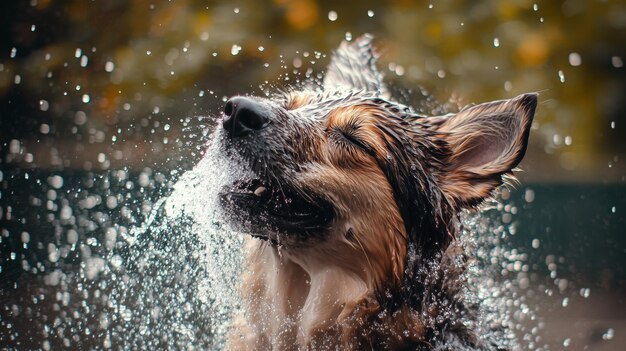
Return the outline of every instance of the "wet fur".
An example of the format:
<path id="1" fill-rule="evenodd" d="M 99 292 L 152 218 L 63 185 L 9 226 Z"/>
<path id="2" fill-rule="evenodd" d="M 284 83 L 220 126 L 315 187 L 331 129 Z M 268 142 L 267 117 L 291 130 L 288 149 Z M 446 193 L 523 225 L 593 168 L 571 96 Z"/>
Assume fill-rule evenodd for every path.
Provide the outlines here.
<path id="1" fill-rule="evenodd" d="M 270 99 L 256 98 L 274 114 L 271 128 L 240 141 L 225 141 L 264 179 L 278 187 L 293 189 L 303 198 L 332 204 L 333 220 L 323 229 L 282 230 L 264 222 L 262 214 L 242 222 L 253 222 L 245 229 L 266 240 L 249 238 L 246 249 L 248 255 L 241 290 L 246 303 L 245 312 L 236 318 L 227 348 L 244 350 L 363 349 L 415 350 L 502 349 L 506 343 L 484 337 L 476 306 L 464 297 L 466 256 L 455 239 L 460 227 L 458 216 L 461 210 L 476 207 L 499 186 L 524 155 L 536 103 L 536 94 L 469 107 L 452 116 L 424 117 L 391 99 L 375 65 L 376 58 L 369 35 L 350 43 L 343 42 L 334 55 L 321 87 L 289 92 Z"/>

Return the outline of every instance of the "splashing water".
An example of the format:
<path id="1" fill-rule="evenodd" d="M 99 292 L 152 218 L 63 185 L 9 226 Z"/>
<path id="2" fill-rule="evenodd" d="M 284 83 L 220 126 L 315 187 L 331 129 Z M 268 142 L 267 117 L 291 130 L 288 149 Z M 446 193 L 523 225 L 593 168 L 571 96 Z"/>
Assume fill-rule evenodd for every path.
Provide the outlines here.
<path id="1" fill-rule="evenodd" d="M 206 155 L 194 169 L 184 174 L 174 186 L 172 194 L 167 198 L 160 200 L 144 226 L 132 231 L 127 240 L 130 244 L 130 251 L 124 265 L 126 270 L 121 277 L 106 279 L 116 281 L 121 278 L 124 283 L 113 297 L 119 306 L 127 306 L 127 312 L 122 313 L 124 329 L 119 335 L 121 344 L 135 348 L 187 348 L 192 345 L 202 348 L 217 348 L 223 344 L 229 318 L 239 304 L 236 291 L 236 285 L 240 272 L 242 254 L 241 249 L 243 234 L 238 233 L 228 226 L 217 202 L 219 190 L 238 174 L 234 169 L 226 167 L 219 151 L 219 137 L 214 137 Z"/>
<path id="2" fill-rule="evenodd" d="M 205 156 L 194 168 L 172 183 L 162 174 L 144 170 L 133 183 L 125 171 L 111 171 L 108 175 L 88 177 L 72 189 L 70 176 L 51 175 L 41 182 L 35 174 L 20 175 L 21 181 L 33 181 L 40 185 L 46 198 L 39 201 L 45 207 L 56 234 L 51 242 L 36 242 L 37 233 L 20 232 L 10 228 L 3 231 L 3 237 L 19 236 L 25 250 L 15 252 L 15 261 L 21 260 L 23 270 L 38 274 L 39 285 L 19 279 L 11 289 L 2 289 L 3 308 L 11 312 L 11 318 L 0 318 L 0 326 L 9 331 L 0 340 L 18 346 L 30 339 L 40 342 L 29 346 L 46 349 L 66 348 L 183 349 L 219 349 L 223 347 L 231 316 L 241 308 L 237 287 L 242 267 L 242 244 L 245 236 L 230 226 L 217 202 L 222 187 L 246 176 L 236 162 L 226 162 L 221 147 L 221 128 L 211 136 Z M 465 215 L 461 241 L 473 259 L 467 274 L 471 299 L 480 306 L 485 337 L 498 340 L 513 347 L 523 344 L 523 348 L 537 349 L 539 324 L 535 311 L 525 299 L 525 292 L 529 289 L 523 268 L 525 255 L 507 247 L 507 239 L 514 227 L 504 225 L 500 219 L 509 213 L 500 207 L 479 215 Z M 45 256 L 26 258 L 28 253 L 39 250 Z M 501 326 L 509 329 L 492 335 L 486 335 Z"/>
<path id="3" fill-rule="evenodd" d="M 530 328 L 523 323 L 527 318 L 534 319 L 534 315 L 523 303 L 523 290 L 518 286 L 516 278 L 506 279 L 501 271 L 502 267 L 508 267 L 515 264 L 519 258 L 515 253 L 516 251 L 507 248 L 506 238 L 509 234 L 508 229 L 487 213 L 483 214 L 465 214 L 463 220 L 464 228 L 460 239 L 472 261 L 467 274 L 468 285 L 472 290 L 468 296 L 480 307 L 483 337 L 496 340 L 503 346 L 513 349 L 519 349 L 521 342 L 516 336 L 516 332 L 525 336 Z M 522 301 L 522 307 L 518 304 Z"/>
<path id="4" fill-rule="evenodd" d="M 31 280 L 18 279 L 12 287 L 0 290 L 3 308 L 12 312 L 10 317 L 0 319 L 0 325 L 8 331 L 0 336 L 3 344 L 24 345 L 26 339 L 43 340 L 42 344 L 27 345 L 47 349 L 65 347 L 78 347 L 146 349 L 219 349 L 223 344 L 230 316 L 239 306 L 236 287 L 241 268 L 243 235 L 228 227 L 217 203 L 219 190 L 241 173 L 230 163 L 226 164 L 220 150 L 219 131 L 213 137 L 204 158 L 173 185 L 164 181 L 162 175 L 143 173 L 138 176 L 139 191 L 133 192 L 135 185 L 124 171 L 114 171 L 96 181 L 88 179 L 77 189 L 64 191 L 64 179 L 59 176 L 48 177 L 48 207 L 59 215 L 47 217 L 54 223 L 57 237 L 47 245 L 48 260 L 38 257 L 27 259 L 27 251 L 20 257 L 16 251 L 10 255 L 17 261 L 21 257 L 24 270 L 42 274 Z M 146 192 L 160 182 L 171 189 L 171 193 L 152 204 Z M 150 214 L 144 224 L 138 227 L 131 203 Z M 34 243 L 29 233 L 23 232 L 20 236 L 26 250 Z M 120 218 L 108 217 L 102 206 L 114 207 Z M 100 237 L 93 234 L 99 230 L 105 234 Z M 4 237 L 9 236 L 9 229 L 4 229 Z M 131 204 L 124 204 L 124 199 L 130 199 Z M 34 323 L 29 328 L 21 324 Z"/>

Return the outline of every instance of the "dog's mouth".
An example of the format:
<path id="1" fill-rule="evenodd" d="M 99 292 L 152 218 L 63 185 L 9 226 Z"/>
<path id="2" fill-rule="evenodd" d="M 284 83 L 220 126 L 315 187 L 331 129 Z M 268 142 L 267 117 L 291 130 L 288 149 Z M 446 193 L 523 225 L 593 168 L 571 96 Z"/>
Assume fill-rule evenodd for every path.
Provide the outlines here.
<path id="1" fill-rule="evenodd" d="M 296 235 L 310 235 L 322 232 L 326 229 L 333 218 L 335 212 L 329 202 L 314 194 L 298 189 L 286 184 L 274 185 L 270 182 L 256 178 L 252 179 L 239 180 L 224 188 L 221 193 L 222 204 L 231 212 L 235 219 L 239 221 L 251 231 L 250 235 L 275 242 L 275 231 Z"/>

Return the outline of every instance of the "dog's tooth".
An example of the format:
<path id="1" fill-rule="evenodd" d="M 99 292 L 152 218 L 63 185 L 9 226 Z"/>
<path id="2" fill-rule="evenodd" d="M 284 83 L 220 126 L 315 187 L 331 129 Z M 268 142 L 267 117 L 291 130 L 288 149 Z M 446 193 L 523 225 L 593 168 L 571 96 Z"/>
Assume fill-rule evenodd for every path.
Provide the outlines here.
<path id="1" fill-rule="evenodd" d="M 259 186 L 254 192 L 254 193 L 257 197 L 261 197 L 266 190 L 266 188 L 262 186 Z"/>

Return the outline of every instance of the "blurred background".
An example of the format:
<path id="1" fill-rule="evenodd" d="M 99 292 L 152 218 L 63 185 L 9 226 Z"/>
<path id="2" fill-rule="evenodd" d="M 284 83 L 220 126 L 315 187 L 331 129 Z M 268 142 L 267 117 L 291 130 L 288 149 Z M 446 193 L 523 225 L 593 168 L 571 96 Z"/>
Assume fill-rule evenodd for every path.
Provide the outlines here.
<path id="1" fill-rule="evenodd" d="M 617 0 L 514 1 L 360 1 L 356 3 L 312 0 L 228 1 L 175 0 L 164 2 L 141 0 L 78 1 L 26 0 L 0 3 L 0 181 L 0 347 L 78 347 L 71 337 L 50 338 L 44 328 L 31 328 L 34 322 L 62 312 L 42 303 L 43 296 L 58 288 L 49 282 L 51 271 L 69 272 L 85 263 L 85 247 L 90 247 L 89 256 L 112 249 L 106 247 L 107 228 L 139 224 L 156 199 L 167 194 L 174 180 L 201 159 L 204 145 L 227 97 L 237 94 L 260 94 L 322 74 L 333 49 L 342 41 L 367 33 L 374 34 L 381 56 L 379 67 L 401 99 L 425 113 L 453 112 L 466 104 L 511 97 L 524 92 L 539 91 L 540 99 L 527 154 L 518 174 L 522 185 L 503 193 L 504 199 L 515 205 L 503 211 L 502 222 L 518 224 L 508 243 L 527 255 L 529 267 L 538 275 L 529 281 L 541 292 L 531 296 L 544 325 L 541 343 L 532 341 L 527 346 L 552 345 L 552 349 L 617 350 L 626 340 L 626 242 L 625 235 L 626 187 L 626 2 Z M 89 238 L 97 238 L 102 244 L 89 244 Z"/>

